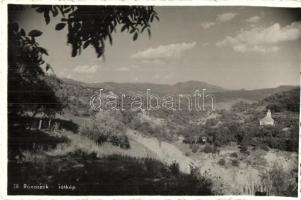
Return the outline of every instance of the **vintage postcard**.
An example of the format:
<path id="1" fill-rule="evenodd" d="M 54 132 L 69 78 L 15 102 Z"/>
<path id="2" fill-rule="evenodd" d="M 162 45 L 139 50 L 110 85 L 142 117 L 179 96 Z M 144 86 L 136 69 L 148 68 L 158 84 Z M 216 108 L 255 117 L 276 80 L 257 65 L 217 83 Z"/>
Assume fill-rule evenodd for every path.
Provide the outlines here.
<path id="1" fill-rule="evenodd" d="M 293 1 L 271 4 L 236 5 L 212 4 L 200 5 L 194 1 L 174 5 L 170 2 L 161 4 L 155 1 L 134 2 L 114 1 L 93 2 L 89 1 L 3 1 L 2 8 L 6 16 L 1 18 L 1 52 L 3 60 L 1 64 L 1 103 L 2 150 L 1 157 L 1 194 L 4 199 L 40 199 L 91 198 L 98 197 L 112 199 L 125 198 L 170 199 L 203 198 L 227 198 L 253 199 L 258 196 L 270 198 L 279 197 L 297 199 L 300 190 L 299 183 L 300 64 L 301 54 L 301 4 Z"/>

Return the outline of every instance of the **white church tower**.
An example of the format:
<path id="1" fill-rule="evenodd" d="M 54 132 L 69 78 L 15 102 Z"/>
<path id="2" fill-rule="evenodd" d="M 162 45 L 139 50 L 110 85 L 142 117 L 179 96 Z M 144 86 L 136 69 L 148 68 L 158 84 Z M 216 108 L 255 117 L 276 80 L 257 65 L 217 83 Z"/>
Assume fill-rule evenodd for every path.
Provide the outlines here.
<path id="1" fill-rule="evenodd" d="M 260 118 L 260 123 L 261 127 L 263 125 L 272 125 L 273 127 L 274 123 L 274 119 L 272 118 L 270 108 L 267 112 L 265 117 L 261 119 Z"/>

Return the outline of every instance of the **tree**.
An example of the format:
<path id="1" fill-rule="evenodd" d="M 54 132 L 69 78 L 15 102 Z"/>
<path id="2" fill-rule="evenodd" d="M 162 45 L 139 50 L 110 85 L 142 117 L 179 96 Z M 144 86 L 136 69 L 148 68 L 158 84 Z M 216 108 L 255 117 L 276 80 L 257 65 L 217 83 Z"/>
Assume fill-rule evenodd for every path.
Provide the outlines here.
<path id="1" fill-rule="evenodd" d="M 57 111 L 62 109 L 62 105 L 56 96 L 54 91 L 44 80 L 44 72 L 40 65 L 45 64 L 45 62 L 42 55 L 48 55 L 47 50 L 42 47 L 36 42 L 36 38 L 43 34 L 38 30 L 32 30 L 27 35 L 23 28 L 19 27 L 17 23 L 9 23 L 8 28 L 8 101 L 8 112 L 11 114 L 24 114 L 24 112 L 29 112 L 33 113 L 33 116 L 39 112 L 43 112 L 49 114 L 53 114 Z M 48 70 L 52 67 L 48 64 L 46 64 L 46 70 Z"/>
<path id="2" fill-rule="evenodd" d="M 104 111 L 96 114 L 95 119 L 83 123 L 80 128 L 80 133 L 85 136 L 86 136 L 97 143 L 100 144 L 104 142 L 109 142 L 116 146 L 119 146 L 123 148 L 129 148 L 129 141 L 126 135 L 125 134 L 126 129 L 124 124 L 122 122 L 122 114 L 119 112 L 108 111 Z"/>
<path id="3" fill-rule="evenodd" d="M 109 40 L 112 45 L 112 33 L 116 30 L 117 24 L 121 25 L 121 32 L 126 30 L 133 36 L 133 40 L 137 39 L 139 34 L 147 30 L 150 37 L 150 24 L 155 19 L 159 19 L 152 6 L 76 6 L 74 5 L 70 6 L 56 5 L 52 6 L 48 5 L 33 5 L 32 7 L 39 13 L 43 14 L 46 24 L 50 22 L 51 17 L 61 17 L 61 22 L 56 25 L 56 30 L 60 31 L 66 27 L 68 28 L 67 39 L 67 43 L 72 45 L 72 57 L 76 56 L 80 54 L 82 50 L 90 46 L 94 47 L 98 57 L 103 56 L 105 47 L 105 40 Z M 14 22 L 14 9 L 22 9 L 23 6 L 17 5 L 9 5 L 8 48 L 8 107 L 9 113 L 19 114 L 30 110 L 34 115 L 39 112 L 50 113 L 54 113 L 62 109 L 62 104 L 56 96 L 53 88 L 44 81 L 44 72 L 41 67 L 45 63 L 47 71 L 52 67 L 44 61 L 43 56 L 48 55 L 47 50 L 39 45 L 36 38 L 43 34 L 38 30 L 31 30 L 28 34 Z"/>
<path id="4" fill-rule="evenodd" d="M 146 29 L 150 37 L 151 35 L 151 23 L 154 19 L 159 20 L 157 13 L 152 6 L 81 6 L 71 5 L 67 6 L 57 5 L 52 6 L 50 5 L 34 5 L 33 8 L 39 13 L 43 14 L 46 24 L 50 23 L 51 15 L 54 17 L 61 16 L 61 22 L 56 25 L 55 29 L 59 31 L 64 29 L 65 27 L 68 29 L 67 38 L 67 43 L 72 46 L 72 57 L 74 57 L 81 54 L 81 51 L 89 46 L 93 46 L 98 57 L 103 56 L 105 47 L 105 40 L 109 40 L 111 46 L 113 42 L 112 33 L 116 31 L 117 24 L 121 25 L 121 32 L 127 30 L 132 35 L 134 42 L 138 37 L 139 33 L 143 33 Z"/>

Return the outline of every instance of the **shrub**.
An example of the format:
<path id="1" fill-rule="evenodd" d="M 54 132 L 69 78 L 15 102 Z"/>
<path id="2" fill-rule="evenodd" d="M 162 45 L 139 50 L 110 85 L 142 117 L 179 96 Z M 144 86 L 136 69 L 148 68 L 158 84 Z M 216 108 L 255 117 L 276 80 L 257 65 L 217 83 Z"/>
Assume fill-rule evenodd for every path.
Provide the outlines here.
<path id="1" fill-rule="evenodd" d="M 259 166 L 267 166 L 268 162 L 267 164 L 267 161 L 264 157 L 260 156 L 256 156 L 253 160 L 254 165 Z M 264 152 L 260 153 L 261 154 Z"/>
<path id="2" fill-rule="evenodd" d="M 291 132 L 289 136 L 289 138 L 286 143 L 287 147 L 288 152 L 289 151 L 298 152 L 298 148 L 299 138 L 298 130 Z"/>
<path id="3" fill-rule="evenodd" d="M 123 134 L 119 134 L 121 135 L 113 135 L 109 137 L 109 141 L 114 145 L 116 146 L 120 146 L 122 148 L 126 149 L 130 148 L 130 144 L 127 136 Z"/>
<path id="4" fill-rule="evenodd" d="M 89 138 L 99 144 L 100 144 L 106 141 L 108 136 L 99 130 L 96 122 L 94 121 L 86 121 L 81 125 L 79 131 L 80 129 L 80 134 L 81 134 Z"/>
<path id="5" fill-rule="evenodd" d="M 270 143 L 268 143 L 269 147 L 278 149 L 282 150 L 286 150 L 287 149 L 286 146 L 286 141 L 282 138 L 280 138 L 270 137 L 268 141 L 266 141 Z"/>
<path id="6" fill-rule="evenodd" d="M 225 166 L 226 162 L 224 159 L 220 159 L 218 162 L 219 165 L 224 166 Z"/>
<path id="7" fill-rule="evenodd" d="M 43 195 L 103 195 L 101 196 L 112 195 L 190 195 L 196 196 L 201 195 L 214 195 L 213 186 L 213 181 L 207 176 L 201 174 L 199 169 L 194 170 L 194 173 L 190 174 L 179 172 L 177 163 L 174 163 L 170 166 L 151 158 L 136 158 L 127 156 L 115 155 L 104 156 L 96 160 L 92 159 L 85 160 L 91 155 L 84 153 L 76 152 L 77 155 L 71 154 L 62 157 L 53 163 L 53 158 L 44 158 L 42 162 L 34 163 L 30 162 L 26 163 L 9 162 L 8 172 L 9 176 L 8 182 L 10 186 L 14 183 L 27 183 L 31 185 L 47 181 L 51 187 L 47 190 L 40 191 L 26 190 L 16 190 L 8 186 L 8 195 L 32 195 L 34 194 Z M 65 190 L 58 191 L 55 186 L 63 182 L 76 186 L 77 190 Z M 59 170 L 62 166 L 64 173 Z M 47 178 L 51 175 L 51 179 Z"/>
<path id="8" fill-rule="evenodd" d="M 115 117 L 114 113 L 107 112 L 103 112 L 96 115 L 94 120 L 84 122 L 81 126 L 80 129 L 80 134 L 86 136 L 92 140 L 99 144 L 101 144 L 104 142 L 109 142 L 114 145 L 123 148 L 129 148 L 130 146 L 129 141 L 126 135 L 124 134 L 125 130 L 125 126 L 118 117 L 118 116 Z"/>
<path id="9" fill-rule="evenodd" d="M 197 144 L 192 144 L 191 148 L 193 153 L 196 153 L 198 151 L 199 147 Z"/>
<path id="10" fill-rule="evenodd" d="M 180 174 L 179 165 L 175 160 L 169 167 L 169 168 L 171 172 L 174 176 L 178 176 Z"/>
<path id="11" fill-rule="evenodd" d="M 283 167 L 276 163 L 272 166 L 272 168 L 267 171 L 262 172 L 261 176 L 261 180 L 263 184 L 267 185 L 267 188 L 271 188 L 270 189 L 269 193 L 271 193 L 271 195 L 280 196 L 294 196 L 296 197 L 298 192 L 297 187 L 298 189 L 298 182 L 297 180 L 298 174 L 296 171 L 294 174 L 294 169 L 290 172 L 284 170 Z"/>
<path id="12" fill-rule="evenodd" d="M 202 194 L 204 194 L 203 195 L 212 193 L 213 187 L 213 181 L 210 179 L 205 175 L 205 176 L 201 174 L 200 169 L 199 167 L 193 167 L 191 166 L 190 176 L 191 180 L 189 181 L 191 184 L 190 186 L 186 185 L 186 187 L 184 186 L 185 188 L 189 188 L 193 189 L 194 192 L 192 193 Z M 187 192 L 184 193 L 188 194 Z"/>
<path id="13" fill-rule="evenodd" d="M 259 148 L 265 151 L 269 151 L 269 147 L 265 144 L 261 144 L 260 146 L 259 144 Z"/>
<path id="14" fill-rule="evenodd" d="M 234 152 L 230 154 L 230 157 L 235 158 L 239 157 L 237 156 L 239 155 L 235 152 Z"/>
<path id="15" fill-rule="evenodd" d="M 239 161 L 237 160 L 232 160 L 231 164 L 232 162 L 232 166 L 238 167 L 239 165 Z"/>
<path id="16" fill-rule="evenodd" d="M 250 152 L 248 150 L 247 146 L 243 145 L 241 145 L 240 148 L 240 152 L 245 154 L 249 154 Z"/>
<path id="17" fill-rule="evenodd" d="M 205 146 L 203 151 L 206 153 L 215 153 L 216 151 L 215 147 L 212 145 L 207 145 Z"/>

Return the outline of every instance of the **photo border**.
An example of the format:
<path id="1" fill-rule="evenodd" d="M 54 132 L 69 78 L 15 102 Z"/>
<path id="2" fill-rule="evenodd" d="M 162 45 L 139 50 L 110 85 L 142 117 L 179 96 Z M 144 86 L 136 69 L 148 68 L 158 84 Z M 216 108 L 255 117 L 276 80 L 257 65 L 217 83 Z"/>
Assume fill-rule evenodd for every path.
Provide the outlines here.
<path id="1" fill-rule="evenodd" d="M 267 7 L 299 8 L 301 9 L 301 0 L 222 0 L 50 0 L 2 0 L 0 3 L 0 11 L 1 15 L 0 20 L 1 29 L 0 34 L 1 39 L 0 42 L 1 51 L 0 56 L 0 78 L 1 82 L 0 87 L 0 126 L 2 129 L 0 139 L 0 179 L 0 199 L 20 199 L 24 200 L 28 199 L 32 200 L 39 199 L 59 199 L 57 200 L 66 199 L 99 199 L 122 200 L 130 200 L 128 199 L 137 200 L 182 200 L 186 199 L 190 200 L 213 199 L 229 200 L 236 199 L 253 199 L 299 199 L 301 196 L 300 188 L 301 184 L 300 178 L 300 140 L 301 112 L 299 112 L 299 136 L 298 169 L 298 197 L 284 197 L 266 196 L 262 197 L 256 196 L 237 196 L 233 195 L 221 196 L 60 196 L 32 195 L 7 195 L 7 116 L 7 5 L 10 4 L 58 4 L 73 5 L 143 5 L 166 6 L 236 6 Z M 301 51 L 300 53 L 299 60 L 301 69 Z"/>

